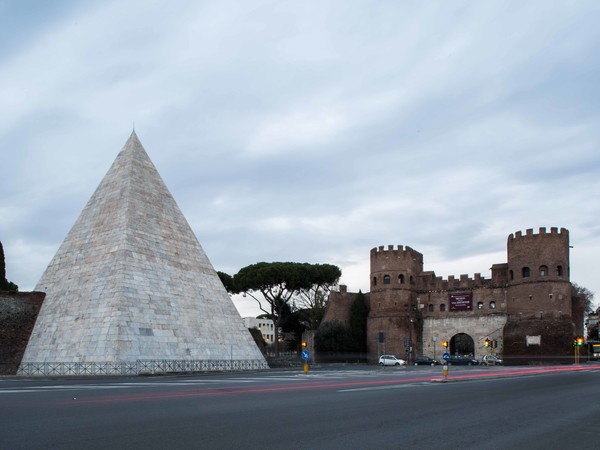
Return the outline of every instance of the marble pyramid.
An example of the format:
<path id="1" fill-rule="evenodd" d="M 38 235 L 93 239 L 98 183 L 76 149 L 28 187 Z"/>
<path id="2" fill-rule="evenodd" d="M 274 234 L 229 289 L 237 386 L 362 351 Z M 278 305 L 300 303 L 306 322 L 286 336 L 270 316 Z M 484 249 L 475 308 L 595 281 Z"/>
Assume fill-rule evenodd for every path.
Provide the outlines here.
<path id="1" fill-rule="evenodd" d="M 63 242 L 34 290 L 45 292 L 46 296 L 18 372 L 24 375 L 74 375 L 158 373 L 269 368 L 204 251 L 138 138 L 133 132 Z"/>

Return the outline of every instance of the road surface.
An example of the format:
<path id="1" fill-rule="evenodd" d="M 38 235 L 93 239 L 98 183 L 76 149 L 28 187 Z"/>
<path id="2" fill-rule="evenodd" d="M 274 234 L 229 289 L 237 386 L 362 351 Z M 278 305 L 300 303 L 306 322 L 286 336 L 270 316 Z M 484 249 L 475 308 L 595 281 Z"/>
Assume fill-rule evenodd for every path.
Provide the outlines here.
<path id="1" fill-rule="evenodd" d="M 66 379 L 50 380 L 0 378 L 0 449 L 7 449 L 116 449 L 194 448 L 203 449 L 446 449 L 538 449 L 597 448 L 600 436 L 600 367 L 509 368 L 452 367 L 448 382 L 444 383 L 440 367 L 372 367 L 312 370 L 307 375 L 300 371 L 273 371 L 232 374 L 204 374 L 195 376 Z"/>

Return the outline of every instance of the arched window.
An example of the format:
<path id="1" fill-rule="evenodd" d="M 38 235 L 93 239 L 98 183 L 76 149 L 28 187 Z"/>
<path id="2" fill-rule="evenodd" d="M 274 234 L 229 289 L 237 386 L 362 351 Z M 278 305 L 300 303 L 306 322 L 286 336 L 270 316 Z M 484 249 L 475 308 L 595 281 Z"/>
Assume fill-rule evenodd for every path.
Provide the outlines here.
<path id="1" fill-rule="evenodd" d="M 479 309 L 483 309 L 483 304 L 482 302 L 478 302 L 477 307 Z"/>
<path id="2" fill-rule="evenodd" d="M 404 275 L 402 274 L 401 273 L 398 277 L 398 283 L 400 284 L 404 284 Z"/>
<path id="3" fill-rule="evenodd" d="M 540 277 L 544 277 L 547 276 L 548 272 L 548 270 L 547 266 L 543 265 L 539 268 Z"/>
<path id="4" fill-rule="evenodd" d="M 562 277 L 563 275 L 563 269 L 561 265 L 558 265 L 557 268 L 557 276 Z"/>
<path id="5" fill-rule="evenodd" d="M 490 309 L 495 309 L 496 307 L 496 305 L 494 301 L 491 301 L 489 305 Z"/>
<path id="6" fill-rule="evenodd" d="M 440 311 L 443 312 L 446 310 L 446 305 L 444 304 L 440 304 Z"/>
<path id="7" fill-rule="evenodd" d="M 428 307 L 428 311 L 430 312 L 434 312 L 434 306 L 433 304 L 429 304 Z"/>
<path id="8" fill-rule="evenodd" d="M 391 280 L 390 275 L 386 275 L 388 274 L 384 275 L 383 280 L 383 284 L 390 284 Z"/>
<path id="9" fill-rule="evenodd" d="M 529 267 L 523 267 L 522 270 L 522 277 L 525 278 L 529 277 L 530 275 L 530 271 Z"/>
<path id="10" fill-rule="evenodd" d="M 373 278 L 373 285 L 376 286 L 377 284 L 377 278 L 375 275 Z"/>

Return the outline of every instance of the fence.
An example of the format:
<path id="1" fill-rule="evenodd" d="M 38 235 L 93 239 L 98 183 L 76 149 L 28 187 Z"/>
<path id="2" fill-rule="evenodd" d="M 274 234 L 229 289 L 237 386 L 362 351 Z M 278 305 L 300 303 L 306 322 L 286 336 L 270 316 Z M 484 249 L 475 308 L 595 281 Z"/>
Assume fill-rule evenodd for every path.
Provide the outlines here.
<path id="1" fill-rule="evenodd" d="M 17 375 L 24 376 L 63 376 L 78 375 L 82 376 L 101 375 L 141 375 L 221 371 L 252 370 L 268 369 L 269 367 L 264 360 L 135 360 L 137 361 L 113 362 L 89 362 L 67 363 L 60 362 L 22 363 L 17 371 Z"/>

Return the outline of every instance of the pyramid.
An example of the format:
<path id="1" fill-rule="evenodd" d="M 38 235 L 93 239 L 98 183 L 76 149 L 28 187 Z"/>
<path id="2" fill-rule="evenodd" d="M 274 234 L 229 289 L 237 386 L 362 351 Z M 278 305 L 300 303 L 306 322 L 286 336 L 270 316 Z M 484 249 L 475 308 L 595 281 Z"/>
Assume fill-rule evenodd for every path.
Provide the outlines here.
<path id="1" fill-rule="evenodd" d="M 46 296 L 19 369 L 22 375 L 62 375 L 127 374 L 268 368 L 266 363 L 204 251 L 134 131 L 65 238 L 34 290 L 45 292 Z"/>

